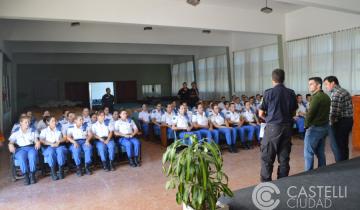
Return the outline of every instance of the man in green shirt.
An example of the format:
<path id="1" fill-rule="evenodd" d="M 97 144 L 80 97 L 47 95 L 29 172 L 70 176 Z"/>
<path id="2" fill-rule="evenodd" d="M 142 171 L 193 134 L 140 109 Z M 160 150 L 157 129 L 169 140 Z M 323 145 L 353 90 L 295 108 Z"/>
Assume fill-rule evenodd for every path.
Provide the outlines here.
<path id="1" fill-rule="evenodd" d="M 318 159 L 318 167 L 326 166 L 325 147 L 325 140 L 328 134 L 329 124 L 329 117 L 331 101 L 330 97 L 322 91 L 322 79 L 319 77 L 313 77 L 309 79 L 308 86 L 312 96 L 309 108 L 305 118 L 305 124 L 306 132 L 304 142 L 304 149 L 305 171 L 313 170 L 314 155 L 316 155 Z"/>

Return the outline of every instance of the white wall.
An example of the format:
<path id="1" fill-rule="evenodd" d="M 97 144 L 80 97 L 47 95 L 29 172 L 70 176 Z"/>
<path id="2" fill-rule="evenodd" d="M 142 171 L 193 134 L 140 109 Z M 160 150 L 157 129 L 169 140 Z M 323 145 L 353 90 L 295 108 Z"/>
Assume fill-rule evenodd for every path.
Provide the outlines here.
<path id="1" fill-rule="evenodd" d="M 307 7 L 302 9 L 291 12 L 286 14 L 285 17 L 286 40 L 292 40 L 325 33 L 334 32 L 340 30 L 347 29 L 360 26 L 360 15 L 352 14 L 324 9 L 317 8 L 311 7 Z"/>

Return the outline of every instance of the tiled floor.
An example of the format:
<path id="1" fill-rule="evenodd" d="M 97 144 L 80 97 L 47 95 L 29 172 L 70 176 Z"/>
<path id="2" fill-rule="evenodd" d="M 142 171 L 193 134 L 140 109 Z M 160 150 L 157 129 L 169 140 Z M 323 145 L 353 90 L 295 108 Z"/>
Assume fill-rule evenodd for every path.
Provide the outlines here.
<path id="1" fill-rule="evenodd" d="M 80 178 L 73 174 L 67 175 L 65 179 L 56 182 L 51 181 L 49 177 L 41 178 L 37 184 L 28 186 L 23 186 L 22 179 L 14 183 L 10 181 L 8 154 L 5 147 L 0 150 L 0 210 L 15 209 L 37 210 L 44 209 L 99 209 L 144 210 L 150 209 L 163 210 L 182 209 L 175 203 L 175 191 L 166 191 L 164 187 L 166 179 L 162 173 L 161 166 L 161 157 L 164 150 L 158 143 L 143 141 L 143 163 L 141 168 L 131 168 L 127 165 L 120 165 L 115 172 L 105 172 L 99 169 L 92 176 L 84 176 Z M 231 154 L 224 150 L 224 164 L 225 172 L 229 175 L 230 187 L 234 190 L 257 184 L 259 182 L 260 158 L 259 148 L 257 147 L 251 150 L 242 150 L 236 154 Z M 294 138 L 291 156 L 291 174 L 295 174 L 303 171 L 303 141 Z M 329 147 L 327 144 L 326 152 L 328 164 L 333 163 L 334 159 Z M 352 151 L 351 157 L 360 156 L 360 151 Z"/>

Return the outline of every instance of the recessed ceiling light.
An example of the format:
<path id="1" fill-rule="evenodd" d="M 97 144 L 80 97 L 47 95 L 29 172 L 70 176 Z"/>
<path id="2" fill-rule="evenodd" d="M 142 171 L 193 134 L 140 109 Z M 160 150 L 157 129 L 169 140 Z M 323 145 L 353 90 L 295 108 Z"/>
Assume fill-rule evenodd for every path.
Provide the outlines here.
<path id="1" fill-rule="evenodd" d="M 71 22 L 71 27 L 73 27 L 80 26 L 80 22 Z"/>
<path id="2" fill-rule="evenodd" d="M 147 30 L 152 30 L 153 28 L 149 26 L 148 27 L 144 27 L 145 32 Z"/>
<path id="3" fill-rule="evenodd" d="M 200 2 L 200 0 L 187 0 L 187 3 L 193 5 L 193 6 L 197 6 Z"/>
<path id="4" fill-rule="evenodd" d="M 266 6 L 262 8 L 261 7 L 261 12 L 262 12 L 267 14 L 272 13 L 273 9 L 267 6 L 267 0 L 266 1 Z"/>
<path id="5" fill-rule="evenodd" d="M 211 32 L 211 30 L 202 30 L 202 33 L 206 34 L 210 34 Z"/>

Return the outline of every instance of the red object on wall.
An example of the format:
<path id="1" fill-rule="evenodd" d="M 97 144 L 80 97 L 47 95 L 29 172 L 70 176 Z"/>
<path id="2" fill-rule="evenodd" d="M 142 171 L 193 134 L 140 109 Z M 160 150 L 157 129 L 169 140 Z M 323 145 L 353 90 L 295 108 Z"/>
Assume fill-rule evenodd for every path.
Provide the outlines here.
<path id="1" fill-rule="evenodd" d="M 115 82 L 115 87 L 116 101 L 117 103 L 124 102 L 133 102 L 137 101 L 137 85 L 136 81 L 119 81 Z"/>
<path id="2" fill-rule="evenodd" d="M 352 98 L 353 104 L 354 118 L 354 122 L 352 132 L 352 144 L 354 149 L 360 150 L 360 96 L 353 96 Z"/>

